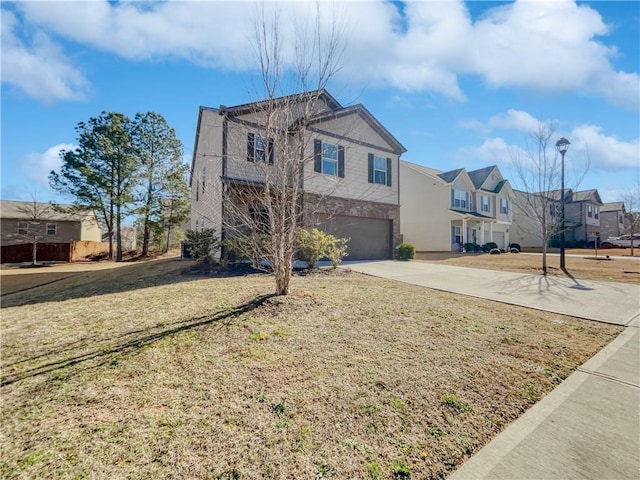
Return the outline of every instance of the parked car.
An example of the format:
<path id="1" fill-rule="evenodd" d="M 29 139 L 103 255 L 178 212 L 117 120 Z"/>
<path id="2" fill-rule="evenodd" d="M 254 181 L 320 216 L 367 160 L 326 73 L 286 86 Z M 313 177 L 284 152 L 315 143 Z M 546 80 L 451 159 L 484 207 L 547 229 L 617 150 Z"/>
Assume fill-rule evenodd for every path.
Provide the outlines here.
<path id="1" fill-rule="evenodd" d="M 619 237 L 609 237 L 604 243 L 609 243 L 614 246 L 624 248 L 631 248 L 632 236 L 630 235 L 624 235 Z M 633 244 L 634 248 L 636 247 L 640 247 L 640 235 L 633 235 Z"/>

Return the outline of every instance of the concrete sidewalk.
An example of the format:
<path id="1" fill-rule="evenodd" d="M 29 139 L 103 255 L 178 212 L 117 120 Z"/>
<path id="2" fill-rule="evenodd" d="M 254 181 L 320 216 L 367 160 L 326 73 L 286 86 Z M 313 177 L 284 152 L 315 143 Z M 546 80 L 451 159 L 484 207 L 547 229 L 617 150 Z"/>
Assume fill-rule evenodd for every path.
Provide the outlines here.
<path id="1" fill-rule="evenodd" d="M 344 262 L 344 266 L 358 272 L 441 290 L 539 309 L 628 327 L 615 340 L 571 375 L 559 386 L 514 422 L 450 476 L 451 480 L 478 479 L 640 479 L 640 286 L 599 281 L 573 281 L 569 278 L 551 277 L 457 267 L 424 262 L 377 261 L 373 262 Z"/>

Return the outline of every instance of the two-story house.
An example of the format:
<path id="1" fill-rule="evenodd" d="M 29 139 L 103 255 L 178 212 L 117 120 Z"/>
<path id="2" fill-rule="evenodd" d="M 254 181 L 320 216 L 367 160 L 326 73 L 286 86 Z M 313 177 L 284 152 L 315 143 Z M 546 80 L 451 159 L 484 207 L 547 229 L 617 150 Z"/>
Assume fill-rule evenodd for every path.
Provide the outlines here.
<path id="1" fill-rule="evenodd" d="M 562 205 L 560 192 L 555 190 L 545 193 L 536 193 L 516 192 L 516 203 L 520 207 L 515 209 L 513 219 L 514 241 L 521 244 L 522 248 L 542 248 L 542 239 L 540 222 L 543 217 L 540 211 L 534 212 L 530 211 L 531 206 L 522 208 L 530 203 L 529 199 L 538 197 L 540 201 L 536 202 L 537 210 L 545 208 L 544 217 L 552 235 L 549 241 L 549 246 L 558 247 L 561 229 L 561 215 Z M 603 238 L 600 228 L 600 209 L 603 204 L 596 189 L 575 192 L 570 189 L 566 189 L 564 199 L 564 223 L 565 245 L 569 247 L 582 247 L 592 245 L 598 237 Z"/>
<path id="2" fill-rule="evenodd" d="M 600 239 L 603 241 L 610 237 L 618 237 L 626 233 L 625 226 L 626 209 L 625 208 L 624 202 L 613 202 L 609 203 L 604 203 L 600 208 Z"/>
<path id="3" fill-rule="evenodd" d="M 213 228 L 223 238 L 232 237 L 230 213 L 233 207 L 236 219 L 260 217 L 260 207 L 252 204 L 240 205 L 237 201 L 248 188 L 260 188 L 268 182 L 278 182 L 279 177 L 295 178 L 302 193 L 297 221 L 300 226 L 315 227 L 337 236 L 350 239 L 348 246 L 348 259 L 368 259 L 391 258 L 395 247 L 400 241 L 399 172 L 399 157 L 406 150 L 377 120 L 363 105 L 344 107 L 325 90 L 311 96 L 307 93 L 230 107 L 200 107 L 199 112 L 190 179 L 192 198 L 191 229 Z M 302 170 L 300 175 L 288 177 L 281 167 L 287 155 L 295 155 L 300 160 L 291 167 Z M 275 139 L 264 133 L 266 122 L 280 122 L 287 135 Z M 281 103 L 287 107 L 273 114 Z M 309 98 L 313 98 L 313 104 L 309 106 Z M 296 152 L 287 151 L 287 145 Z"/>
<path id="4" fill-rule="evenodd" d="M 504 179 L 496 165 L 468 172 L 463 168 L 445 172 L 404 161 L 400 161 L 401 201 L 401 220 L 403 241 L 413 244 L 418 252 L 461 251 L 465 243 L 483 244 L 494 242 L 501 248 L 507 248 L 510 242 L 509 229 L 511 222 L 511 198 L 513 194 L 508 181 Z"/>

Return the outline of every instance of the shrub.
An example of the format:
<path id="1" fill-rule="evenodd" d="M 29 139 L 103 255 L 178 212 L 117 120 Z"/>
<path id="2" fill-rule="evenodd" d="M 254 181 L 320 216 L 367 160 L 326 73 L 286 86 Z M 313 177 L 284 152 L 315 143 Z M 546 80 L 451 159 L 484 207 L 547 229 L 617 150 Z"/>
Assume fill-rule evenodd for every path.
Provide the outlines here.
<path id="1" fill-rule="evenodd" d="M 265 252 L 268 252 L 270 244 L 270 237 L 264 233 L 238 234 L 233 237 L 218 243 L 224 248 L 225 260 L 231 262 L 237 261 L 250 260 L 254 268 L 264 269 L 265 267 L 260 263 L 264 258 Z"/>
<path id="2" fill-rule="evenodd" d="M 325 254 L 327 258 L 331 261 L 333 267 L 336 268 L 342 261 L 344 257 L 348 256 L 347 249 L 347 244 L 351 238 L 338 238 L 332 235 L 327 235 L 327 248 Z"/>
<path id="3" fill-rule="evenodd" d="M 466 252 L 471 253 L 479 252 L 481 248 L 478 244 L 470 242 L 466 242 L 468 243 L 464 243 L 463 247 Z"/>
<path id="4" fill-rule="evenodd" d="M 398 260 L 407 261 L 415 257 L 415 248 L 412 244 L 406 243 L 402 243 L 396 247 L 396 257 Z"/>
<path id="5" fill-rule="evenodd" d="M 488 252 L 492 255 L 500 254 L 502 253 L 499 248 L 493 248 Z"/>
<path id="6" fill-rule="evenodd" d="M 510 249 L 516 248 L 519 252 L 520 251 L 522 250 L 520 244 L 516 243 L 510 243 L 509 246 Z"/>
<path id="7" fill-rule="evenodd" d="M 199 231 L 189 230 L 185 231 L 186 237 L 186 241 L 188 245 L 188 251 L 192 258 L 199 262 L 206 263 L 210 263 L 214 251 L 219 247 L 218 240 L 215 235 L 215 230 L 211 228 Z"/>
<path id="8" fill-rule="evenodd" d="M 499 248 L 501 254 L 502 253 L 507 253 L 506 249 L 502 248 Z"/>
<path id="9" fill-rule="evenodd" d="M 315 265 L 320 259 L 325 258 L 329 259 L 335 268 L 347 254 L 347 244 L 350 239 L 346 238 L 338 238 L 315 228 L 311 230 L 303 229 L 299 229 L 297 233 L 296 244 L 296 258 L 307 263 L 308 269 L 313 269 Z"/>
<path id="10" fill-rule="evenodd" d="M 497 249 L 498 247 L 498 245 L 494 242 L 487 242 L 489 243 L 485 243 L 482 247 L 483 252 L 485 252 L 485 253 L 489 252 L 493 249 Z"/>
<path id="11" fill-rule="evenodd" d="M 518 248 L 512 247 L 510 249 L 510 253 L 520 253 L 520 250 Z"/>

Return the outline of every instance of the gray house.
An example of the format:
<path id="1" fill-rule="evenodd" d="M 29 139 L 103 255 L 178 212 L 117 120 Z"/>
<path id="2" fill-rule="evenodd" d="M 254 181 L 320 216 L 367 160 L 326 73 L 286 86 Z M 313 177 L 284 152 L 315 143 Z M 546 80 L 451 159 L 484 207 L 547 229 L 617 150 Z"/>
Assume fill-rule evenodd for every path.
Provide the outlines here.
<path id="1" fill-rule="evenodd" d="M 302 203 L 299 207 L 301 225 L 320 229 L 338 236 L 350 238 L 348 249 L 349 259 L 391 258 L 395 247 L 400 241 L 399 172 L 399 158 L 406 150 L 363 105 L 344 107 L 326 91 L 295 95 L 230 107 L 200 107 L 190 177 L 192 212 L 190 229 L 213 228 L 223 239 L 229 234 L 226 203 L 242 195 L 242 189 L 248 185 L 260 185 L 268 175 L 276 175 L 278 163 L 284 160 L 277 155 L 283 151 L 271 138 L 263 138 L 268 108 L 280 102 L 287 105 L 285 128 L 290 139 L 303 134 L 302 141 L 291 142 L 304 147 L 297 154 L 304 159 L 301 177 Z M 246 215 L 256 215 L 255 207 L 248 205 Z M 295 129 L 299 121 L 305 121 L 305 129 Z M 311 108 L 308 103 L 309 94 L 314 99 Z"/>

